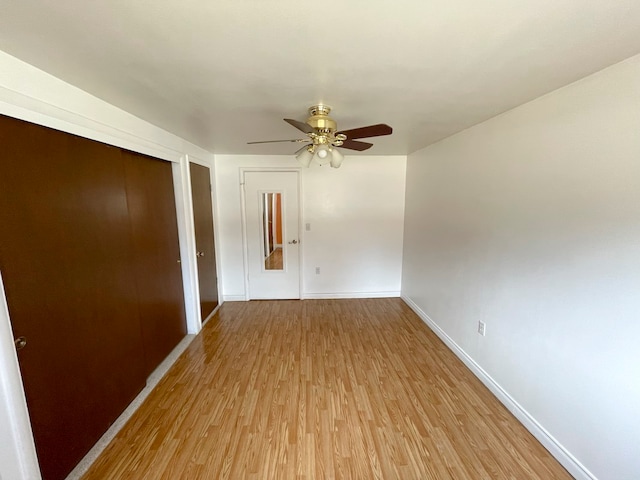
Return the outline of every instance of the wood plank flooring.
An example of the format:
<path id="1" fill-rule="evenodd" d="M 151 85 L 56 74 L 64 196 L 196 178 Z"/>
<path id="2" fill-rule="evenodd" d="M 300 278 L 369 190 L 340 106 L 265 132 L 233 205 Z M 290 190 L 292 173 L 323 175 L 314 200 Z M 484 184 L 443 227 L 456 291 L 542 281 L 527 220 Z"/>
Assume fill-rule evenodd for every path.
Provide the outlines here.
<path id="1" fill-rule="evenodd" d="M 400 299 L 273 301 L 224 303 L 149 397 L 82 479 L 409 479 L 487 479 L 568 479 L 572 478 Z"/>

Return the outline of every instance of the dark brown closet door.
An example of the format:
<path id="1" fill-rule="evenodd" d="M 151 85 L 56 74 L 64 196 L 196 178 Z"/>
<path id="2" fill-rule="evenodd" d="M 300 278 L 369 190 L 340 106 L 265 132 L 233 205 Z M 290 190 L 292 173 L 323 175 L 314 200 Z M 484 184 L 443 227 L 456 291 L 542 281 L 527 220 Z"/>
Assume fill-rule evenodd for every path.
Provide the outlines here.
<path id="1" fill-rule="evenodd" d="M 147 374 L 151 373 L 164 359 L 186 334 L 186 325 L 178 233 L 172 171 L 171 163 L 155 159 L 123 150 L 125 162 L 128 206 L 130 215 L 137 289 Z"/>
<path id="2" fill-rule="evenodd" d="M 0 263 L 14 335 L 26 337 L 27 343 L 18 355 L 41 471 L 45 480 L 62 480 L 144 386 L 146 378 L 138 312 L 135 277 L 131 265 L 130 224 L 124 180 L 124 167 L 120 149 L 9 118 L 0 116 Z"/>
<path id="3" fill-rule="evenodd" d="M 211 195 L 210 172 L 209 168 L 191 163 L 190 170 L 195 228 L 196 243 L 200 297 L 201 316 L 202 320 L 206 319 L 218 304 L 216 263 L 215 254 L 213 217 Z"/>

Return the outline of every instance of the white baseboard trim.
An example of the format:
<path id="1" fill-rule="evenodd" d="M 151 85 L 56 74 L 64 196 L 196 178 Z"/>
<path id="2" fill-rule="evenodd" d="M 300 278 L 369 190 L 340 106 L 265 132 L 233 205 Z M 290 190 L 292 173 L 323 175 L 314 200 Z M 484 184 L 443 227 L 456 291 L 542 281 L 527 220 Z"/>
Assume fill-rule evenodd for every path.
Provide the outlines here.
<path id="1" fill-rule="evenodd" d="M 245 295 L 223 295 L 223 300 L 224 302 L 229 301 L 247 301 L 247 299 Z"/>
<path id="2" fill-rule="evenodd" d="M 598 480 L 595 476 L 562 445 L 531 415 L 516 401 L 469 355 L 412 300 L 404 295 L 400 296 L 407 304 L 447 346 L 495 396 L 525 427 L 577 480 Z"/>
<path id="3" fill-rule="evenodd" d="M 302 299 L 345 299 L 368 298 L 385 298 L 400 297 L 400 291 L 388 291 L 386 292 L 357 292 L 335 293 L 318 293 L 306 292 L 302 294 Z"/>
<path id="4" fill-rule="evenodd" d="M 220 308 L 222 304 L 223 303 L 219 303 L 214 309 L 205 319 L 202 323 L 202 327 L 204 327 L 207 322 L 217 313 Z"/>

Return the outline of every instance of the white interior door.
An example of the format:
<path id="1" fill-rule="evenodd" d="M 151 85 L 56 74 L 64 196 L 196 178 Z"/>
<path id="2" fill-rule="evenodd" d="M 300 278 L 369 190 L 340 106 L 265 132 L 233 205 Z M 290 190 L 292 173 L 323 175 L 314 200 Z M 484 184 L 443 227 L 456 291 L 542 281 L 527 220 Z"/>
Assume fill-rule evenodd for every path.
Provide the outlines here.
<path id="1" fill-rule="evenodd" d="M 299 188 L 298 171 L 286 172 L 244 172 L 245 213 L 248 253 L 249 299 L 300 299 Z"/>

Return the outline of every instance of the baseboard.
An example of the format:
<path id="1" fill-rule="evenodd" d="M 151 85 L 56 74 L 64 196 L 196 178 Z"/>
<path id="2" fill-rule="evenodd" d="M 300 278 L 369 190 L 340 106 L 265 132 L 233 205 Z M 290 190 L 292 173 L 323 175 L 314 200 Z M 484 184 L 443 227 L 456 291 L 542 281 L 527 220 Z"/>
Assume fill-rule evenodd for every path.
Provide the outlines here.
<path id="1" fill-rule="evenodd" d="M 223 295 L 223 300 L 224 302 L 228 301 L 232 302 L 233 301 L 247 301 L 247 299 L 245 295 Z"/>
<path id="2" fill-rule="evenodd" d="M 434 321 L 414 302 L 408 296 L 400 295 L 404 301 L 427 325 L 494 395 L 525 427 L 567 470 L 572 475 L 578 480 L 596 480 L 598 479 L 562 445 L 531 415 L 516 401 L 485 371 Z"/>
<path id="3" fill-rule="evenodd" d="M 301 297 L 301 299 L 345 299 L 368 298 L 385 298 L 400 297 L 400 291 L 388 291 L 386 292 L 358 292 L 324 293 L 315 293 L 311 292 L 304 293 Z M 248 301 L 249 299 L 244 295 L 223 295 L 223 301 Z"/>
<path id="4" fill-rule="evenodd" d="M 202 323 L 203 328 L 205 324 L 217 313 L 221 306 L 220 302 L 214 309 L 205 319 Z"/>
<path id="5" fill-rule="evenodd" d="M 400 291 L 387 291 L 385 292 L 357 292 L 335 293 L 321 293 L 305 292 L 302 297 L 302 299 L 345 299 L 368 298 L 385 298 L 400 297 Z"/>

